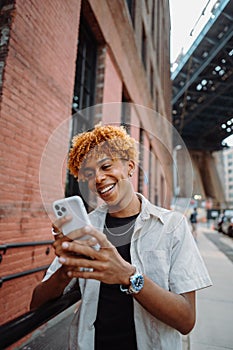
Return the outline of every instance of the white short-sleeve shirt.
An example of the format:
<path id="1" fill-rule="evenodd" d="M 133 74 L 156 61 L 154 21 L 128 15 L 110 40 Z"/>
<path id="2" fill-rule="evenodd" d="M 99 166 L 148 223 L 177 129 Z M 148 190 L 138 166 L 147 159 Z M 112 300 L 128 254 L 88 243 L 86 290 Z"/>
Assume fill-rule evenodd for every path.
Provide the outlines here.
<path id="1" fill-rule="evenodd" d="M 191 233 L 186 219 L 182 214 L 155 206 L 139 193 L 138 195 L 142 203 L 142 207 L 141 212 L 136 221 L 133 235 L 131 241 L 130 251 L 132 264 L 136 266 L 137 270 L 144 274 L 161 287 L 177 294 L 198 290 L 212 285 L 208 272 Z M 70 348 L 73 350 L 94 350 L 94 324 L 97 312 L 100 282 L 95 280 L 89 280 L 79 279 L 80 287 L 82 295 L 82 302 L 78 312 L 74 317 L 70 331 Z M 147 311 L 134 299 L 134 317 L 138 350 L 152 349 L 167 350 L 182 350 L 182 341 L 181 334 L 176 330 L 158 320 Z M 107 206 L 101 206 L 91 213 L 89 215 L 91 221 L 94 226 L 102 232 L 107 211 Z M 47 279 L 61 266 L 56 257 L 48 270 L 43 280 Z"/>

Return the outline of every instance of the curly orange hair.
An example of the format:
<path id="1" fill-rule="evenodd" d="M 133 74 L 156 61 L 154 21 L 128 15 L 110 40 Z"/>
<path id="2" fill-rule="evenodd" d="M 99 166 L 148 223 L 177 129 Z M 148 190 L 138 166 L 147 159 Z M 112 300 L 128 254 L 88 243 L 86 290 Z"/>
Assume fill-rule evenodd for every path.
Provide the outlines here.
<path id="1" fill-rule="evenodd" d="M 138 163 L 138 152 L 136 142 L 136 140 L 130 136 L 122 126 L 118 126 L 106 125 L 105 126 L 97 125 L 94 129 L 90 131 L 84 132 L 73 137 L 72 142 L 72 146 L 69 153 L 68 168 L 72 174 L 77 178 L 80 170 L 80 177 L 82 180 L 82 175 L 80 169 L 82 162 L 87 160 L 89 156 L 94 156 L 102 154 L 106 154 L 110 155 L 113 159 L 116 158 L 130 159 Z"/>

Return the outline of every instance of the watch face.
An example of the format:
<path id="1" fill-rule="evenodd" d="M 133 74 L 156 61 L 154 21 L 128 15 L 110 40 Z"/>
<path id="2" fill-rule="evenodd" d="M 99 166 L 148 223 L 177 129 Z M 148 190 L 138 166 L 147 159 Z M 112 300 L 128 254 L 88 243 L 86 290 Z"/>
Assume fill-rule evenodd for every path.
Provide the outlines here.
<path id="1" fill-rule="evenodd" d="M 126 288 L 122 285 L 120 285 L 120 289 L 121 291 L 126 293 L 127 294 L 135 294 L 139 293 L 139 291 L 143 288 L 144 284 L 144 279 L 143 275 L 139 274 L 136 274 L 132 276 L 131 275 L 130 280 L 131 284 L 130 284 L 129 288 Z"/>
<path id="2" fill-rule="evenodd" d="M 132 276 L 130 280 L 131 282 L 132 289 L 136 292 L 140 291 L 143 288 L 144 284 L 144 279 L 142 275 L 141 274 L 137 274 L 133 276 Z"/>
<path id="3" fill-rule="evenodd" d="M 135 285 L 136 287 L 140 287 L 142 283 L 142 280 L 140 276 L 136 278 Z"/>

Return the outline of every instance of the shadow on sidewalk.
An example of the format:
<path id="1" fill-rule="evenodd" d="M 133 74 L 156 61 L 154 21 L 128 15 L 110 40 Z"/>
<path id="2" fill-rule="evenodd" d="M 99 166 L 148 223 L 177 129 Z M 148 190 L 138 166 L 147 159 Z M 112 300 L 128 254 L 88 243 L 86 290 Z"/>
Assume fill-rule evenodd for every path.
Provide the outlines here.
<path id="1" fill-rule="evenodd" d="M 201 227 L 201 230 L 204 235 L 213 243 L 217 246 L 219 250 L 227 256 L 232 263 L 233 261 L 233 239 L 230 237 L 229 237 L 224 234 L 220 233 L 215 230 L 207 228 Z"/>

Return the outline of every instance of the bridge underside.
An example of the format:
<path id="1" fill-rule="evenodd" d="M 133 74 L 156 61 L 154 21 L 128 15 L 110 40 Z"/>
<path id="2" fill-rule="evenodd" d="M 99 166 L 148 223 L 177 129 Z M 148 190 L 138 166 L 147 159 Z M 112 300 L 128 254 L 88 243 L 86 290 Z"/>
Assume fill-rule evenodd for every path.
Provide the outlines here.
<path id="1" fill-rule="evenodd" d="M 205 27 L 188 52 L 181 60 L 177 68 L 172 75 L 173 85 L 173 123 L 176 128 L 182 137 L 188 149 L 192 150 L 215 151 L 219 150 L 223 148 L 222 141 L 227 137 L 233 133 L 233 1 L 222 1 L 218 8 L 214 12 L 215 16 L 209 20 Z"/>

